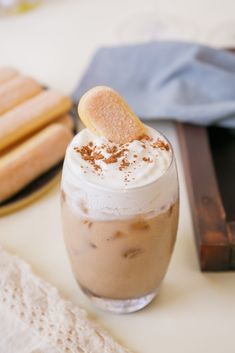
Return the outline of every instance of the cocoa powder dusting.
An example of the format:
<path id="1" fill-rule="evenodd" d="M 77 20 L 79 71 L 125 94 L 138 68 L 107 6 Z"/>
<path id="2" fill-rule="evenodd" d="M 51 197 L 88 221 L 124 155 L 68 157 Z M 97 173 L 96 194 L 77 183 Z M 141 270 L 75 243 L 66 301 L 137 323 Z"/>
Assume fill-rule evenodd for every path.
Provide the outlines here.
<path id="1" fill-rule="evenodd" d="M 111 164 L 118 163 L 118 170 L 121 172 L 131 164 L 138 163 L 135 159 L 130 163 L 127 157 L 129 155 L 125 152 L 129 152 L 129 143 L 123 144 L 118 144 L 111 146 L 108 144 L 103 144 L 100 146 L 95 145 L 91 140 L 87 145 L 83 145 L 81 148 L 77 147 L 74 147 L 74 150 L 81 155 L 82 159 L 86 161 L 94 168 L 93 173 L 97 173 L 102 176 L 102 163 Z M 149 146 L 163 150 L 169 151 L 169 144 L 159 138 L 155 141 L 148 135 L 144 133 L 139 139 L 141 145 L 145 150 Z M 142 160 L 147 163 L 151 163 L 154 161 L 149 157 L 143 156 Z M 125 173 L 124 178 L 125 183 L 128 183 L 130 175 Z M 136 159 L 139 157 L 137 153 L 133 153 L 133 158 Z M 96 161 L 102 161 L 97 164 Z M 83 173 L 87 173 L 84 170 Z M 132 177 L 131 180 L 135 180 Z M 83 168 L 83 166 L 80 167 Z M 136 167 L 133 168 L 136 169 Z"/>
<path id="2" fill-rule="evenodd" d="M 147 140 L 148 141 L 153 139 L 151 138 L 150 137 L 150 136 L 146 134 L 145 134 L 141 136 L 140 139 L 141 140 Z"/>
<path id="3" fill-rule="evenodd" d="M 91 155 L 93 156 L 95 160 L 99 160 L 104 158 L 104 156 L 99 152 L 95 152 Z"/>
<path id="4" fill-rule="evenodd" d="M 112 155 L 108 158 L 104 159 L 104 162 L 107 164 L 116 163 L 117 161 L 117 157 L 114 155 Z"/>
<path id="5" fill-rule="evenodd" d="M 141 159 L 145 162 L 150 163 L 154 162 L 149 158 L 151 157 L 144 157 Z"/>
<path id="6" fill-rule="evenodd" d="M 168 143 L 166 143 L 162 140 L 159 138 L 158 137 L 157 141 L 152 144 L 152 147 L 155 148 L 161 148 L 159 149 L 169 151 L 170 148 Z"/>
<path id="7" fill-rule="evenodd" d="M 110 147 L 109 146 L 106 150 L 107 153 L 112 154 L 116 153 L 118 149 L 117 146 L 113 145 L 115 146 Z"/>
<path id="8" fill-rule="evenodd" d="M 124 148 L 122 149 L 116 153 L 115 154 L 116 157 L 118 158 L 122 157 L 125 153 L 126 152 L 129 150 L 126 148 Z"/>
<path id="9" fill-rule="evenodd" d="M 94 157 L 89 155 L 85 155 L 84 154 L 83 159 L 89 161 L 94 161 Z"/>
<path id="10" fill-rule="evenodd" d="M 128 158 L 123 158 L 121 161 L 119 168 L 119 170 L 121 170 L 129 166 L 130 164 L 130 162 L 126 159 Z"/>

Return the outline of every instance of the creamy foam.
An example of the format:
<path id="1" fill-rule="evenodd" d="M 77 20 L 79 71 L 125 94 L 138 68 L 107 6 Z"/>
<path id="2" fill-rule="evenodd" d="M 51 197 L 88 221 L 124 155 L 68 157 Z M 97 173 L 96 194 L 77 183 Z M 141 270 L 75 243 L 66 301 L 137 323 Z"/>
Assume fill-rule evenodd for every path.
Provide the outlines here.
<path id="1" fill-rule="evenodd" d="M 174 163 L 172 163 L 172 151 L 166 140 L 158 131 L 146 126 L 146 137 L 140 140 L 136 140 L 124 145 L 113 144 L 103 137 L 96 136 L 89 129 L 84 129 L 76 135 L 68 147 L 63 170 L 62 187 L 68 196 L 71 203 L 78 212 L 88 208 L 89 217 L 98 218 L 104 218 L 127 217 L 131 215 L 143 213 L 158 213 L 165 212 L 178 197 L 177 177 Z M 86 154 L 88 148 L 89 156 Z M 95 160 L 92 156 L 98 157 Z"/>

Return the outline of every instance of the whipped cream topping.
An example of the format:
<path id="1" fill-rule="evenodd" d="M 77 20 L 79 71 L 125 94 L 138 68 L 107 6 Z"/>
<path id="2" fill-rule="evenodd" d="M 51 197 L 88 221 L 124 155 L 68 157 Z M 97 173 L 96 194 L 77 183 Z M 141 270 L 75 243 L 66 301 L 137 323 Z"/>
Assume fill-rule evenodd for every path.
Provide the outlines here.
<path id="1" fill-rule="evenodd" d="M 89 129 L 85 129 L 75 136 L 68 150 L 66 157 L 71 167 L 77 176 L 93 184 L 115 189 L 127 189 L 145 185 L 152 182 L 160 177 L 168 168 L 172 158 L 172 152 L 169 145 L 160 133 L 150 127 L 146 127 L 146 134 L 142 139 L 133 141 L 129 143 L 121 145 L 111 143 L 105 138 L 94 135 Z"/>
<path id="2" fill-rule="evenodd" d="M 166 211 L 178 197 L 177 175 L 174 162 L 172 163 L 173 154 L 170 146 L 166 140 L 158 131 L 146 126 L 146 135 L 139 140 L 135 140 L 126 144 L 120 145 L 109 142 L 106 138 L 94 135 L 90 130 L 84 129 L 76 135 L 68 147 L 64 164 L 62 180 L 62 188 L 69 197 L 70 202 L 77 211 L 85 214 L 84 210 L 88 211 L 89 217 L 107 219 L 118 217 L 126 217 L 137 214 L 146 213 L 160 213 Z"/>

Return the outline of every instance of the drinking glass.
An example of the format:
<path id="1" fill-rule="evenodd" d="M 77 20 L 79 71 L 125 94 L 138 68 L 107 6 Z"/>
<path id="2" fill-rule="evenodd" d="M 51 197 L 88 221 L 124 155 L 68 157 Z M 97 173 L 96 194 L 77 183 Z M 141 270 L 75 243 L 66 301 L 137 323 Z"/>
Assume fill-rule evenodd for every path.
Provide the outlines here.
<path id="1" fill-rule="evenodd" d="M 85 180 L 80 180 L 67 162 L 68 156 L 66 156 L 64 164 L 61 188 L 61 197 L 64 237 L 74 275 L 81 289 L 97 307 L 116 313 L 127 313 L 139 310 L 152 301 L 159 291 L 163 279 L 166 273 L 175 243 L 177 230 L 179 202 L 178 197 L 178 180 L 174 154 L 171 147 L 171 161 L 169 166 L 162 176 L 150 183 L 144 186 L 118 190 L 93 184 Z"/>

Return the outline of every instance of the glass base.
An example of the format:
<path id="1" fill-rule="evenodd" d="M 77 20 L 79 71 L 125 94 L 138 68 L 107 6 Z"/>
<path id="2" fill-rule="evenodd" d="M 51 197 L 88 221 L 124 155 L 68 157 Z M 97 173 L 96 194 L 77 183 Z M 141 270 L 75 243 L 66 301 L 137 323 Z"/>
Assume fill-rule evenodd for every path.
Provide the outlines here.
<path id="1" fill-rule="evenodd" d="M 125 314 L 135 312 L 140 310 L 147 306 L 157 295 L 159 291 L 159 288 L 153 292 L 141 297 L 132 299 L 115 299 L 103 298 L 98 296 L 86 289 L 82 288 L 80 287 L 84 293 L 97 308 L 110 312 L 118 314 Z"/>

